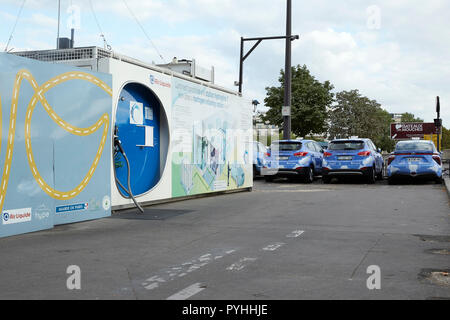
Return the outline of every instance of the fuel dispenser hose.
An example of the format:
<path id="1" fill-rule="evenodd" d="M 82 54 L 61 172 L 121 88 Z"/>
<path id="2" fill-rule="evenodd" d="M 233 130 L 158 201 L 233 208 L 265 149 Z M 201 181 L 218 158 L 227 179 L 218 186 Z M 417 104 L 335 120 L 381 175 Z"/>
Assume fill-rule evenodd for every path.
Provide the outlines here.
<path id="1" fill-rule="evenodd" d="M 120 141 L 117 136 L 114 139 L 115 151 L 115 155 L 119 152 L 122 154 L 127 164 L 127 184 L 128 188 L 125 188 L 116 176 L 115 179 L 117 184 L 124 190 L 129 194 L 128 198 L 131 198 L 138 209 L 143 215 L 144 211 L 144 210 L 139 204 L 136 200 L 132 192 L 131 187 L 131 176 L 130 172 L 131 170 L 129 160 L 122 146 Z"/>

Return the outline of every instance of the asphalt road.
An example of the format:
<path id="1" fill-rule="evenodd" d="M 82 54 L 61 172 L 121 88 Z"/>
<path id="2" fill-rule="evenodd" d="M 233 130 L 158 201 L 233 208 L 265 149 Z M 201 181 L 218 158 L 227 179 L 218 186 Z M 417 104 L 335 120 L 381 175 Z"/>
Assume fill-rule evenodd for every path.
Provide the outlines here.
<path id="1" fill-rule="evenodd" d="M 355 181 L 325 185 L 318 181 L 311 185 L 281 181 L 270 183 L 257 180 L 253 191 L 155 206 L 148 209 L 143 217 L 132 212 L 122 213 L 106 219 L 58 227 L 49 231 L 0 239 L 0 299 L 259 299 L 450 299 L 450 287 L 445 279 L 428 278 L 431 272 L 450 269 L 448 252 L 450 248 L 449 203 L 443 186 L 432 184 L 398 185 L 390 186 L 385 182 L 369 185 Z M 67 290 L 66 283 L 68 278 L 67 269 L 69 265 L 78 265 L 81 271 L 81 290 Z M 367 268 L 373 265 L 379 266 L 381 273 L 381 290 L 369 290 L 366 283 L 369 276 Z"/>

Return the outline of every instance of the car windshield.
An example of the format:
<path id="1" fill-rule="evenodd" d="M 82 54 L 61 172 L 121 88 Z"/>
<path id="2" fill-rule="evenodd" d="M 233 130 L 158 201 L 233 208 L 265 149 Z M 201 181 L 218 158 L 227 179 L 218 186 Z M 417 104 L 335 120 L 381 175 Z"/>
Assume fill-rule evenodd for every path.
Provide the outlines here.
<path id="1" fill-rule="evenodd" d="M 328 147 L 328 150 L 360 150 L 364 148 L 364 142 L 362 141 L 333 141 L 335 142 L 331 142 Z"/>
<path id="2" fill-rule="evenodd" d="M 300 150 L 302 147 L 302 143 L 300 142 L 276 142 L 271 145 L 271 150 L 288 151 L 293 151 Z"/>
<path id="3" fill-rule="evenodd" d="M 420 141 L 416 141 L 418 142 L 399 142 L 396 147 L 396 151 L 413 151 L 417 150 L 422 151 L 426 151 L 433 152 L 434 150 L 433 146 L 431 143 Z"/>

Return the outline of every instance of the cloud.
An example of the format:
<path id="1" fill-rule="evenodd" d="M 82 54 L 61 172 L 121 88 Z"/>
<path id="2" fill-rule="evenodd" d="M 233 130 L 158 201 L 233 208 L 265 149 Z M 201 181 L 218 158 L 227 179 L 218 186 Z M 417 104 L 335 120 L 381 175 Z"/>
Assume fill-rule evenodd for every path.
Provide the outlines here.
<path id="1" fill-rule="evenodd" d="M 335 85 L 337 91 L 343 90 L 360 89 L 361 93 L 380 102 L 389 112 L 412 112 L 430 122 L 435 117 L 434 106 L 436 96 L 441 95 L 442 115 L 450 118 L 450 108 L 445 107 L 446 101 L 450 101 L 448 90 L 450 74 L 450 41 L 450 24 L 446 13 L 450 11 L 450 3 L 444 0 L 414 1 L 375 0 L 370 3 L 353 0 L 344 1 L 317 0 L 312 3 L 293 1 L 293 32 L 301 37 L 293 43 L 293 64 L 306 64 L 316 78 L 322 81 L 329 80 Z M 168 62 L 175 56 L 179 58 L 195 58 L 201 66 L 215 66 L 217 83 L 231 89 L 238 89 L 232 85 L 238 78 L 238 70 L 240 37 L 284 35 L 286 0 L 148 0 L 125 0 Z M 122 0 L 91 0 L 106 36 L 116 51 L 147 61 L 161 62 L 158 56 L 131 16 Z M 266 86 L 278 85 L 279 70 L 284 68 L 284 41 L 264 41 L 244 63 L 244 94 L 253 99 L 264 100 Z M 54 27 L 56 16 L 56 6 L 53 0 L 27 0 L 24 11 L 24 16 L 35 21 L 28 26 L 19 26 L 14 39 L 16 44 L 22 36 L 18 46 L 40 48 L 48 44 L 54 45 L 54 36 L 46 32 Z M 83 29 L 77 32 L 77 43 L 85 45 L 101 43 L 96 35 L 98 30 L 91 14 L 88 0 L 79 0 L 73 2 L 82 8 Z M 378 7 L 380 14 L 379 29 L 369 29 L 367 22 L 369 18 L 368 4 Z M 0 0 L 11 8 L 3 13 L 8 20 L 17 14 L 19 4 L 12 0 Z M 450 126 L 450 121 L 444 119 L 445 125 Z M 41 37 L 36 30 L 42 30 Z M 0 34 L 6 40 L 8 35 Z M 251 44 L 246 43 L 247 51 Z"/>

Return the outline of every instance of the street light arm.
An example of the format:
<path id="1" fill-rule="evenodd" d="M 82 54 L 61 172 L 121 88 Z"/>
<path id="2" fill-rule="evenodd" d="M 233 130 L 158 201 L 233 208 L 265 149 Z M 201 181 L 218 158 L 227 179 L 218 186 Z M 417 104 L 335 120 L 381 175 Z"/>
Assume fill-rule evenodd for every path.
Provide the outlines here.
<path id="1" fill-rule="evenodd" d="M 239 87 L 239 93 L 243 94 L 242 93 L 243 73 L 243 63 L 249 56 L 258 46 L 262 41 L 267 40 L 289 39 L 292 41 L 297 40 L 301 37 L 298 35 L 289 35 L 287 36 L 279 36 L 263 37 L 245 38 L 241 37 L 241 44 L 240 63 L 239 78 L 239 82 L 237 83 Z M 256 41 L 256 42 L 250 50 L 244 55 L 244 43 L 248 41 Z"/>

